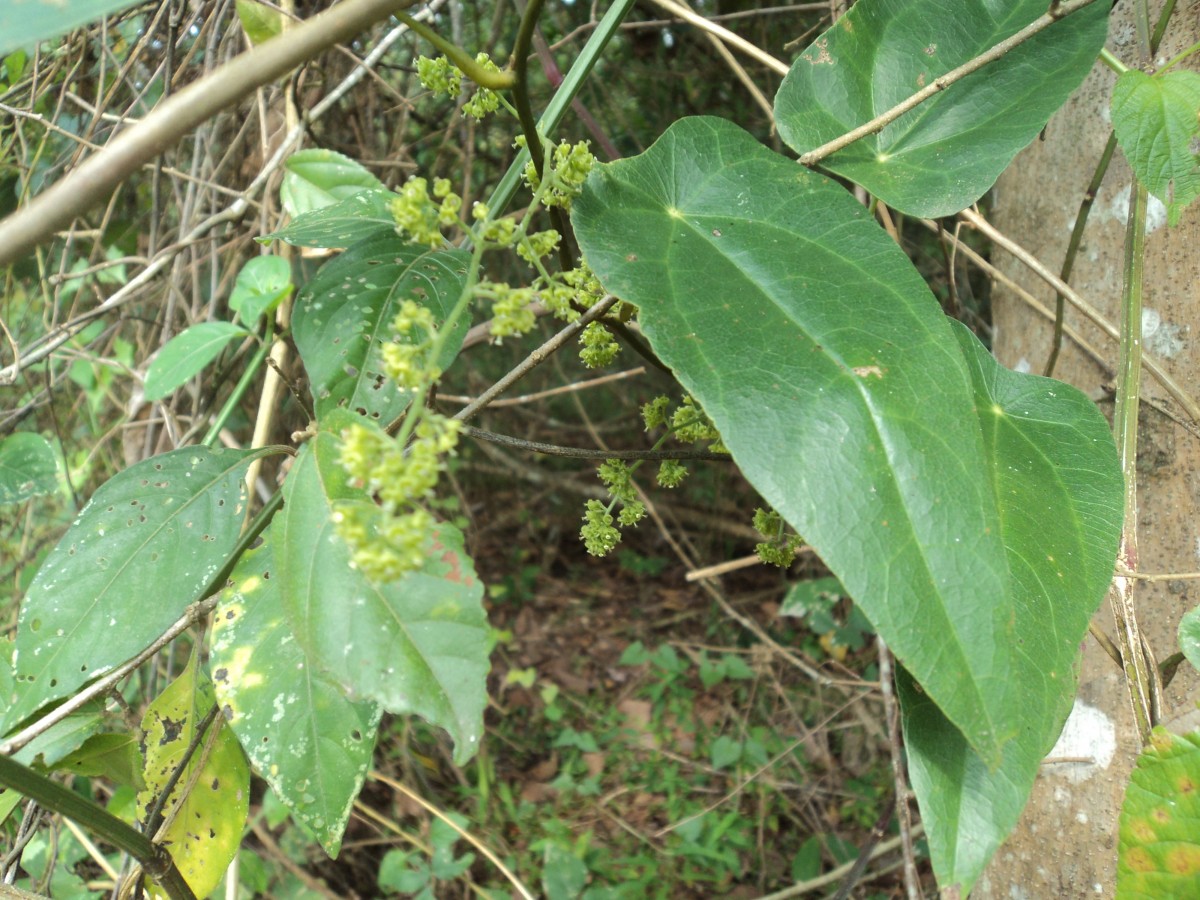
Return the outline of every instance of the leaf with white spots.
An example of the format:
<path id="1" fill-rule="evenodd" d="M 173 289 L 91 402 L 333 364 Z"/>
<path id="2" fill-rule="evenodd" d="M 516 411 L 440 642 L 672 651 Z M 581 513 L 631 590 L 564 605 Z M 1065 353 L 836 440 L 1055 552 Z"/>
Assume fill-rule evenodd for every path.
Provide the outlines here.
<path id="1" fill-rule="evenodd" d="M 461 534 L 450 524 L 440 522 L 428 538 L 426 567 L 391 583 L 376 583 L 351 566 L 351 552 L 337 534 L 332 519 L 332 503 L 370 503 L 363 493 L 347 486 L 348 476 L 339 464 L 340 440 L 336 433 L 322 431 L 302 449 L 284 486 L 285 504 L 271 526 L 275 578 L 293 631 L 306 653 L 352 696 L 375 701 L 388 712 L 417 715 L 447 731 L 455 742 L 455 761 L 462 764 L 476 752 L 482 731 L 488 668 L 488 625 L 482 604 L 483 588 L 465 551 Z M 346 425 L 352 418 L 344 412 L 334 420 Z"/>
<path id="2" fill-rule="evenodd" d="M 53 492 L 57 485 L 58 462 L 56 453 L 47 440 L 37 433 L 18 432 L 0 440 L 0 505 L 21 502 L 36 496 Z"/>
<path id="3" fill-rule="evenodd" d="M 137 654 L 175 621 L 216 575 L 237 543 L 244 517 L 244 476 L 252 460 L 272 450 L 247 451 L 193 447 L 172 451 L 131 466 L 101 486 L 42 565 L 20 608 L 16 646 L 13 696 L 0 698 L 5 708 L 0 731 L 7 730 L 48 702 L 69 695 L 77 688 Z"/>
<path id="4" fill-rule="evenodd" d="M 195 747 L 162 808 L 162 831 L 156 825 L 152 838 L 166 846 L 179 871 L 197 897 L 206 897 L 216 888 L 239 847 L 249 808 L 249 769 L 237 740 L 218 714 L 196 741 L 198 727 L 216 702 L 212 684 L 205 673 L 197 669 L 195 653 L 182 673 L 151 703 L 142 721 L 145 754 L 144 789 L 137 794 L 137 815 L 142 827 L 194 742 Z M 151 900 L 167 900 L 167 894 L 155 884 L 147 891 Z"/>
<path id="5" fill-rule="evenodd" d="M 290 631 L 281 602 L 278 581 L 270 570 L 273 556 L 269 535 L 264 545 L 243 555 L 213 617 L 213 635 L 210 667 L 222 712 L 255 767 L 296 818 L 313 832 L 329 855 L 336 858 L 354 799 L 358 796 L 371 760 L 380 712 L 374 702 L 350 700 L 332 679 L 311 665 Z"/>
<path id="6" fill-rule="evenodd" d="M 401 302 L 410 299 L 431 310 L 440 327 L 461 296 L 467 255 L 460 251 L 432 251 L 408 243 L 390 231 L 369 237 L 325 264 L 299 295 L 292 319 L 294 339 L 311 382 L 318 420 L 335 408 L 345 408 L 386 426 L 404 411 L 410 400 L 410 392 L 403 390 L 383 372 L 382 350 L 386 343 L 397 339 L 391 327 Z M 470 323 L 464 315 L 452 325 L 437 365 L 446 370 L 456 357 Z M 422 341 L 424 333 L 412 336 Z"/>
<path id="7" fill-rule="evenodd" d="M 389 205 L 398 195 L 385 189 L 367 189 L 355 193 L 331 205 L 312 210 L 297 217 L 279 231 L 266 234 L 256 240 L 263 244 L 277 239 L 296 246 L 319 248 L 348 248 L 360 240 L 381 233 L 395 233 L 395 221 Z"/>

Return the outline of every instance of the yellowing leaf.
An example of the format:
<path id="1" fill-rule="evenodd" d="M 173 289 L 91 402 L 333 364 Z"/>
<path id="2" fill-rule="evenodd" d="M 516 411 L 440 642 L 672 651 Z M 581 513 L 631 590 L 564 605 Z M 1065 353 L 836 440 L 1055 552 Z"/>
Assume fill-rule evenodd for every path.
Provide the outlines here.
<path id="1" fill-rule="evenodd" d="M 219 715 L 205 730 L 161 810 L 165 828 L 155 827 L 152 838 L 166 845 L 181 874 L 198 897 L 206 897 L 218 884 L 237 851 L 249 807 L 249 770 L 238 742 Z M 137 796 L 137 813 L 143 825 L 193 742 L 198 726 L 217 702 L 211 681 L 197 668 L 194 654 L 184 670 L 149 707 L 142 721 L 145 745 L 144 789 Z M 152 900 L 166 900 L 166 894 L 155 885 L 149 892 Z"/>

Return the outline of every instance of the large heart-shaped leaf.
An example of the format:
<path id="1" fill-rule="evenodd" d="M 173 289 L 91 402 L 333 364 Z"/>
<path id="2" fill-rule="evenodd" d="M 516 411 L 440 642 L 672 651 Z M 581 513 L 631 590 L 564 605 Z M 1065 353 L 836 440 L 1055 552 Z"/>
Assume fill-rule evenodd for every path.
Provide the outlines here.
<path id="1" fill-rule="evenodd" d="M 1111 572 L 1120 518 L 1121 488 L 1113 444 L 1097 411 L 1069 387 L 1038 379 L 1008 380 L 960 345 L 929 291 L 900 249 L 840 187 L 779 157 L 727 122 L 695 118 L 677 123 L 641 157 L 597 168 L 574 207 L 573 218 L 582 248 L 606 289 L 639 306 L 639 321 L 655 350 L 712 417 L 744 474 L 824 559 L 986 770 L 1012 766 L 1028 784 L 1070 701 L 1074 653 Z M 918 793 L 927 820 L 955 814 L 962 801 L 954 794 L 940 796 L 925 784 Z M 957 831 L 937 852 L 953 858 Z"/>
<path id="2" fill-rule="evenodd" d="M 354 798 L 358 795 L 370 763 L 380 712 L 374 703 L 350 701 L 332 679 L 310 664 L 290 632 L 280 598 L 279 579 L 272 576 L 273 549 L 269 534 L 264 545 L 243 555 L 214 615 L 210 668 L 223 714 L 255 767 L 297 819 L 310 828 L 330 856 L 336 857 Z"/>
<path id="3" fill-rule="evenodd" d="M 985 68 L 958 81 L 886 127 L 825 159 L 821 165 L 859 184 L 891 206 L 916 216 L 942 216 L 962 210 L 987 191 L 1018 151 L 1028 145 L 1089 71 L 1106 39 L 1108 7 L 1095 2 L 1034 36 Z M 860 0 L 797 58 L 776 97 L 775 112 L 781 138 L 799 153 L 807 152 L 866 123 L 1046 13 L 1047 0 Z"/>
<path id="4" fill-rule="evenodd" d="M 16 685 L 11 705 L 5 710 L 0 731 L 6 730 L 47 702 L 67 695 L 81 685 L 131 657 L 160 635 L 211 580 L 238 540 L 244 516 L 244 474 L 253 459 L 270 451 L 214 450 L 196 446 L 172 451 L 131 466 L 102 485 L 45 561 L 29 589 L 19 614 L 15 665 Z"/>
<path id="5" fill-rule="evenodd" d="M 845 190 L 764 148 L 734 124 L 707 118 L 678 121 L 645 155 L 596 168 L 573 214 L 582 249 L 607 290 L 639 306 L 639 322 L 657 353 L 713 418 L 744 474 L 819 553 L 895 651 L 980 751 L 994 762 L 1018 726 L 1006 720 L 1012 659 L 1008 575 L 965 367 L 944 315 L 907 259 Z"/>
<path id="6" fill-rule="evenodd" d="M 443 322 L 460 298 L 467 256 L 460 251 L 433 251 L 407 243 L 393 232 L 382 232 L 363 240 L 323 266 L 300 294 L 293 315 L 293 335 L 311 382 L 319 420 L 331 410 L 343 407 L 385 425 L 406 409 L 411 395 L 383 373 L 382 350 L 385 343 L 397 339 L 390 327 L 402 300 L 414 300 L 432 310 L 438 323 Z M 457 355 L 470 323 L 464 315 L 451 328 L 437 364 L 445 370 Z"/>
<path id="7" fill-rule="evenodd" d="M 1108 425 L 1090 400 L 1075 389 L 1055 380 L 1012 372 L 999 365 L 974 336 L 956 322 L 956 332 L 969 367 L 1013 583 L 1013 612 L 1019 651 L 1032 663 L 1013 668 L 1022 715 L 1022 736 L 1006 748 L 1002 766 L 992 771 L 934 705 L 907 680 L 900 681 L 910 773 L 917 795 L 938 804 L 937 814 L 924 817 L 935 870 L 943 887 L 959 883 L 965 894 L 1016 822 L 1032 788 L 1040 760 L 1053 746 L 1071 709 L 1076 680 L 1075 663 L 1092 614 L 1103 599 L 1111 574 L 1122 521 L 1122 481 Z"/>
<path id="8" fill-rule="evenodd" d="M 334 503 L 370 503 L 362 492 L 347 486 L 347 475 L 338 462 L 341 442 L 336 432 L 322 431 L 302 449 L 284 486 L 285 504 L 272 525 L 276 580 L 293 631 L 303 648 L 346 690 L 360 698 L 373 700 L 389 712 L 416 714 L 447 730 L 455 741 L 455 759 L 463 763 L 477 750 L 482 728 L 488 666 L 487 620 L 482 607 L 483 590 L 456 529 L 443 523 L 429 536 L 426 567 L 393 583 L 376 583 L 351 566 L 351 551 L 338 536 L 333 523 Z M 356 420 L 343 411 L 326 427 L 342 429 Z"/>

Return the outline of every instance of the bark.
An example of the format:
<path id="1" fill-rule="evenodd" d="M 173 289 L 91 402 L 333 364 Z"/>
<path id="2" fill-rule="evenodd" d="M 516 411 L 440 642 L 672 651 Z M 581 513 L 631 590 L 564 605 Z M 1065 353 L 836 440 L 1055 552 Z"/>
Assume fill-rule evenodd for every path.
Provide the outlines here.
<path id="1" fill-rule="evenodd" d="M 1084 647 L 1078 700 L 1064 737 L 1043 766 L 1018 831 L 999 852 L 972 895 L 979 898 L 1113 897 L 1115 890 L 1118 817 L 1128 777 L 1140 749 L 1121 672 L 1090 636 Z M 1055 270 L 1061 266 L 1078 207 L 1110 131 L 1108 104 L 1115 75 L 1100 66 L 1050 123 L 1043 137 L 1020 155 L 997 186 L 991 220 Z M 1144 374 L 1140 419 L 1138 469 L 1140 572 L 1196 572 L 1200 566 L 1200 440 L 1171 416 L 1186 418 L 1156 381 Z M 1200 389 L 1200 205 L 1193 205 L 1176 228 L 1167 228 L 1163 207 L 1154 203 L 1147 240 L 1143 345 L 1194 398 Z M 1097 196 L 1070 283 L 1116 324 L 1119 320 L 1123 244 L 1132 175 L 1119 150 Z M 1050 353 L 1052 326 L 1011 293 L 998 289 L 994 304 L 995 353 L 1008 366 L 1041 372 Z M 1178 650 L 1176 630 L 1180 617 L 1200 602 L 1200 581 L 1180 580 L 1137 584 L 1138 619 L 1159 660 Z M 1067 340 L 1055 376 L 1082 388 L 1112 416 L 1107 391 L 1117 359 L 1117 344 L 1070 310 L 1066 319 L 1100 352 L 1107 369 Z M 1194 671 L 1185 663 L 1166 691 L 1163 723 L 1177 733 L 1197 728 L 1200 687 Z M 1159 65 L 1200 38 L 1200 0 L 1181 0 L 1154 63 Z M 1113 15 L 1108 45 L 1126 64 L 1137 65 L 1138 55 L 1130 2 L 1122 2 Z M 995 250 L 992 261 L 1052 309 L 1055 295 L 1018 263 Z M 1094 620 L 1108 635 L 1114 632 L 1107 603 Z M 1151 3 L 1152 24 L 1162 4 Z M 1200 64 L 1194 56 L 1184 65 L 1195 70 Z"/>

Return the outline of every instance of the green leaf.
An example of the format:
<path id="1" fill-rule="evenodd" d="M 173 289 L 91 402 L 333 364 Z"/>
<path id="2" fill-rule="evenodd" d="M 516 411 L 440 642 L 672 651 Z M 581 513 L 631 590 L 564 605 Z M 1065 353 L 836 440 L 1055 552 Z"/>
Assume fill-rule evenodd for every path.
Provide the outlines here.
<path id="1" fill-rule="evenodd" d="M 1001 366 L 964 327 L 956 324 L 956 332 L 971 370 L 979 418 L 1013 578 L 1013 616 L 1019 651 L 1034 664 L 1014 667 L 1012 674 L 1017 706 L 1013 713 L 1023 716 L 1024 732 L 1007 748 L 1000 768 L 989 767 L 926 697 L 905 680 L 900 681 L 910 776 L 919 797 L 937 798 L 938 815 L 924 818 L 936 871 L 942 884 L 961 883 L 966 891 L 1015 824 L 1028 798 L 1041 759 L 1053 746 L 1070 711 L 1075 690 L 1078 649 L 1110 580 L 1121 523 L 1121 480 L 1108 427 L 1092 402 L 1073 388 L 1053 380 L 1012 372 Z"/>
<path id="2" fill-rule="evenodd" d="M 237 853 L 249 809 L 250 777 L 246 760 L 232 732 L 218 715 L 203 733 L 196 748 L 168 796 L 162 812 L 167 828 L 159 839 L 166 846 L 183 877 L 198 897 L 207 897 L 220 882 L 230 862 Z M 216 702 L 212 684 L 197 667 L 195 653 L 184 670 L 150 705 L 142 721 L 146 754 L 144 775 L 145 789 L 137 794 L 138 819 L 143 824 L 184 758 L 197 733 L 198 726 Z M 167 894 L 156 885 L 148 892 L 152 900 L 166 900 Z"/>
<path id="3" fill-rule="evenodd" d="M 134 734 L 103 733 L 91 736 L 79 748 L 56 763 L 54 769 L 88 777 L 105 777 L 119 785 L 131 785 L 140 789 L 144 786 L 141 779 L 144 764 L 139 751 L 139 741 Z"/>
<path id="4" fill-rule="evenodd" d="M 734 765 L 741 760 L 743 753 L 743 745 L 740 741 L 725 735 L 721 735 L 714 740 L 710 753 L 711 763 L 714 769 L 720 770 Z"/>
<path id="5" fill-rule="evenodd" d="M 707 119 L 679 121 L 643 156 L 597 167 L 572 212 L 581 247 L 606 289 L 639 306 L 639 323 L 655 350 L 713 419 L 744 474 L 819 554 L 980 761 L 1018 770 L 1024 793 L 1073 696 L 1075 652 L 1112 571 L 1123 501 L 1115 450 L 1103 419 L 1086 398 L 1064 384 L 1002 371 L 977 344 L 959 340 L 905 255 L 843 190 L 768 151 L 730 123 Z M 918 791 L 938 873 L 944 884 L 973 882 L 980 860 L 959 846 L 977 823 L 949 815 L 963 803 L 928 790 L 927 781 Z M 1000 792 L 999 806 L 1009 795 L 999 780 L 982 788 Z M 982 844 L 1011 824 L 985 828 Z"/>
<path id="6" fill-rule="evenodd" d="M 99 731 L 103 724 L 103 702 L 93 701 L 55 723 L 35 737 L 12 756 L 14 760 L 28 766 L 38 765 L 45 768 L 54 767 L 83 745 L 88 739 Z"/>
<path id="7" fill-rule="evenodd" d="M 575 900 L 587 885 L 588 870 L 586 864 L 568 849 L 561 847 L 554 843 L 546 843 L 543 852 L 543 865 L 542 882 L 547 900 Z"/>
<path id="8" fill-rule="evenodd" d="M 270 451 L 213 450 L 195 447 L 176 450 L 131 466 L 102 485 L 43 564 L 21 605 L 16 646 L 16 686 L 10 707 L 4 711 L 0 731 L 7 730 L 47 702 L 70 694 L 78 687 L 137 654 L 163 632 L 204 589 L 237 543 L 244 517 L 245 474 L 251 460 Z"/>
<path id="9" fill-rule="evenodd" d="M 54 450 L 46 439 L 38 434 L 27 432 L 13 433 L 0 441 L 0 505 L 22 502 L 36 496 L 52 493 L 57 488 L 58 459 Z"/>
<path id="10" fill-rule="evenodd" d="M 1127 787 L 1119 823 L 1119 852 L 1116 895 L 1119 900 L 1155 900 L 1159 898 L 1197 896 L 1200 887 L 1200 731 L 1181 736 L 1171 734 L 1161 727 L 1154 730 L 1150 744 L 1140 755 Z"/>
<path id="11" fill-rule="evenodd" d="M 214 321 L 191 326 L 173 337 L 161 348 L 148 368 L 145 379 L 144 392 L 145 398 L 151 401 L 163 398 L 181 386 L 211 363 L 231 341 L 247 336 L 250 332 L 230 322 Z"/>
<path id="12" fill-rule="evenodd" d="M 253 325 L 259 317 L 272 311 L 292 293 L 291 267 L 284 258 L 273 256 L 260 256 L 250 259 L 240 270 L 229 299 L 229 308 L 238 313 L 243 322 Z"/>
<path id="13" fill-rule="evenodd" d="M 263 244 L 278 239 L 293 245 L 320 248 L 346 248 L 359 241 L 383 231 L 395 233 L 395 221 L 389 207 L 390 202 L 398 196 L 394 192 L 380 189 L 364 189 L 331 205 L 311 210 L 297 217 L 281 230 L 257 238 Z"/>
<path id="14" fill-rule="evenodd" d="M 844 190 L 766 149 L 730 122 L 707 118 L 680 120 L 644 155 L 595 168 L 572 215 L 585 256 L 607 290 L 639 306 L 639 323 L 657 353 L 712 417 L 743 473 L 819 554 L 891 645 L 980 750 L 995 761 L 1018 727 L 1008 721 L 1005 691 L 1013 656 L 1003 649 L 1011 635 L 1002 602 L 1008 596 L 1007 573 L 963 360 L 938 305 L 903 253 Z M 943 638 L 933 646 L 924 637 L 932 630 Z"/>
<path id="15" fill-rule="evenodd" d="M 1016 154 L 1029 144 L 1090 70 L 1106 39 L 1108 7 L 1096 2 L 1039 33 L 993 63 L 955 83 L 882 129 L 823 160 L 821 166 L 859 184 L 889 205 L 909 214 L 929 217 L 944 216 L 969 206 L 987 191 Z M 798 153 L 805 153 L 869 121 L 1046 13 L 1047 0 L 861 0 L 796 58 L 777 95 L 774 108 L 781 138 Z"/>
<path id="16" fill-rule="evenodd" d="M 273 9 L 255 0 L 236 0 L 236 10 L 244 31 L 252 45 L 258 45 L 282 33 L 282 15 L 278 9 Z"/>
<path id="17" fill-rule="evenodd" d="M 467 258 L 461 251 L 434 251 L 414 246 L 389 231 L 367 238 L 324 265 L 299 295 L 293 315 L 293 337 L 310 379 L 319 420 L 333 409 L 346 408 L 386 426 L 406 409 L 412 396 L 383 373 L 382 351 L 385 343 L 395 339 L 391 324 L 401 302 L 409 298 L 431 309 L 438 323 L 442 323 L 460 298 Z M 446 370 L 457 355 L 470 323 L 464 315 L 453 326 L 437 364 Z"/>
<path id="18" fill-rule="evenodd" d="M 330 857 L 337 856 L 351 807 L 360 790 L 371 759 L 380 712 L 372 702 L 351 702 L 331 678 L 311 666 L 290 632 L 281 602 L 278 577 L 272 577 L 273 550 L 269 534 L 264 545 L 242 556 L 214 614 L 210 666 L 222 712 L 255 767 L 296 818 L 315 834 Z"/>
<path id="19" fill-rule="evenodd" d="M 1183 655 L 1195 669 L 1200 670 L 1200 607 L 1195 607 L 1183 616 L 1178 627 L 1178 638 Z"/>
<path id="20" fill-rule="evenodd" d="M 365 189 L 383 189 L 383 184 L 359 163 L 335 151 L 314 148 L 300 151 L 291 155 L 284 163 L 285 172 L 280 189 L 281 200 L 288 214 L 293 217 L 333 204 Z"/>
<path id="21" fill-rule="evenodd" d="M 1137 70 L 1128 70 L 1121 75 L 1113 89 L 1111 108 L 1112 124 L 1122 150 L 1140 182 L 1167 206 L 1169 225 L 1176 226 L 1183 211 L 1200 193 L 1200 167 L 1194 148 L 1194 140 L 1200 132 L 1200 73 L 1183 70 L 1170 71 L 1154 77 Z"/>
<path id="22" fill-rule="evenodd" d="M 37 43 L 58 37 L 80 26 L 137 4 L 131 0 L 72 0 L 68 3 L 46 2 L 10 2 L 0 3 L 0 56 L 22 47 L 32 51 Z"/>
<path id="23" fill-rule="evenodd" d="M 483 587 L 463 549 L 461 533 L 448 524 L 440 524 L 428 540 L 428 560 L 424 569 L 393 583 L 375 583 L 350 566 L 351 553 L 333 528 L 333 503 L 371 502 L 361 492 L 347 486 L 348 476 L 338 463 L 341 443 L 334 430 L 323 430 L 302 449 L 284 485 L 285 505 L 273 522 L 271 533 L 279 591 L 298 642 L 343 688 L 359 698 L 373 700 L 391 713 L 416 714 L 449 732 L 455 743 L 455 762 L 462 765 L 475 753 L 482 732 L 488 665 L 488 627 L 482 604 Z M 326 428 L 337 429 L 358 421 L 347 412 L 332 417 Z"/>

